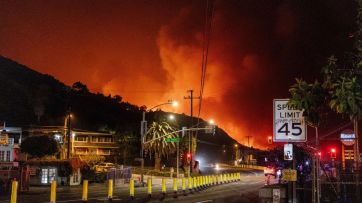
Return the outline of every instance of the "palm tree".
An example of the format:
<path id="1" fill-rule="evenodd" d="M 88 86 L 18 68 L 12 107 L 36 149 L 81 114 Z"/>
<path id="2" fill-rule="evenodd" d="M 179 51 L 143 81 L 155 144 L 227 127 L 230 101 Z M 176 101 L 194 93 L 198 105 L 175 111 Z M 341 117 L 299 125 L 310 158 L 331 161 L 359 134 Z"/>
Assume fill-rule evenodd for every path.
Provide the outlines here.
<path id="1" fill-rule="evenodd" d="M 145 150 L 147 150 L 151 153 L 154 153 L 155 161 L 155 168 L 156 170 L 160 170 L 161 166 L 161 157 L 169 154 L 174 152 L 176 148 L 176 144 L 173 142 L 166 142 L 166 138 L 175 138 L 177 134 L 171 133 L 177 130 L 168 123 L 166 122 L 152 122 L 152 123 L 146 134 L 146 139 Z"/>

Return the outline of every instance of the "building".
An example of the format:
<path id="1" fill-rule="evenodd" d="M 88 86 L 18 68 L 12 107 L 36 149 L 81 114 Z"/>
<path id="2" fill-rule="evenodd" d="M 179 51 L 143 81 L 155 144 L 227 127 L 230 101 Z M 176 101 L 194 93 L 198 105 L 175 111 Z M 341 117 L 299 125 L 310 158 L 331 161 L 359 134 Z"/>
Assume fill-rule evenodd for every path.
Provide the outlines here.
<path id="1" fill-rule="evenodd" d="M 113 156 L 115 151 L 118 147 L 116 140 L 113 134 L 107 132 L 91 131 L 76 129 L 72 129 L 70 132 L 71 137 L 70 148 L 70 157 L 75 157 L 84 158 L 88 156 L 94 156 L 92 155 L 102 156 L 106 158 L 109 158 Z M 66 159 L 68 151 L 68 132 L 66 127 L 60 126 L 33 126 L 24 130 L 27 137 L 28 136 L 50 136 L 54 138 L 60 145 L 60 153 L 57 159 Z"/>
<path id="2" fill-rule="evenodd" d="M 114 135 L 107 132 L 95 132 L 89 131 L 73 130 L 72 133 L 71 155 L 82 158 L 86 156 L 93 155 L 103 156 L 106 157 L 110 157 L 114 155 L 114 151 L 118 148 Z"/>
<path id="3" fill-rule="evenodd" d="M 22 129 L 17 127 L 5 127 L 5 126 L 0 128 L 0 165 L 8 165 L 8 164 L 12 165 L 12 162 L 17 161 L 19 161 L 20 147 L 22 136 Z"/>

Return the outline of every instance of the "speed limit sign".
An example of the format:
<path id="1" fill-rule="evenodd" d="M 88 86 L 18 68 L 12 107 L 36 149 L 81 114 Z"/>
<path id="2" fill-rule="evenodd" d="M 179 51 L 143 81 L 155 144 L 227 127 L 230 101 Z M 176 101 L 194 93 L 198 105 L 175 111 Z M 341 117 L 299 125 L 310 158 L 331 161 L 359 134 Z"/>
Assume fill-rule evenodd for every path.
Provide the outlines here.
<path id="1" fill-rule="evenodd" d="M 274 120 L 273 118 L 274 123 L 273 128 L 274 128 L 273 139 L 274 142 L 304 142 L 307 140 L 306 133 L 307 128 L 305 122 L 303 115 L 303 111 L 297 109 L 293 106 L 288 104 L 289 99 L 275 99 L 273 102 L 274 116 Z"/>

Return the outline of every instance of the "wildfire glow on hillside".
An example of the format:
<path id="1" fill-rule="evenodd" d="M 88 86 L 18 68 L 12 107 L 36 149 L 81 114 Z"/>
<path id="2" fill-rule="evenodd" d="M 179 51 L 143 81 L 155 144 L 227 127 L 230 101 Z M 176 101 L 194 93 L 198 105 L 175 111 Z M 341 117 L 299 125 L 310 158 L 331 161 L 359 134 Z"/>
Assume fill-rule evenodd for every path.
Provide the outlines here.
<path id="1" fill-rule="evenodd" d="M 139 105 L 153 106 L 171 99 L 178 100 L 181 105 L 176 112 L 190 114 L 189 100 L 183 98 L 188 95 L 187 90 L 194 89 L 196 97 L 199 93 L 200 87 L 205 1 L 133 1 L 129 0 L 121 1 L 39 1 L 0 1 L 0 54 L 13 59 L 43 73 L 50 74 L 69 85 L 77 81 L 85 82 L 92 91 L 122 96 L 123 100 Z M 289 96 L 288 89 L 296 77 L 311 79 L 316 78 L 328 55 L 337 54 L 349 44 L 348 33 L 353 29 L 354 13 L 345 10 L 354 11 L 354 2 L 342 4 L 338 1 L 309 3 L 297 0 L 293 4 L 288 1 L 236 1 L 216 1 L 209 52 L 204 97 L 202 105 L 201 117 L 205 119 L 213 118 L 217 124 L 242 144 L 247 144 L 247 136 L 251 136 L 251 145 L 258 147 L 267 146 L 267 137 L 272 134 L 272 99 L 277 98 L 285 98 Z M 194 112 L 198 113 L 198 103 L 195 99 Z M 162 110 L 175 111 L 170 107 L 166 107 Z"/>

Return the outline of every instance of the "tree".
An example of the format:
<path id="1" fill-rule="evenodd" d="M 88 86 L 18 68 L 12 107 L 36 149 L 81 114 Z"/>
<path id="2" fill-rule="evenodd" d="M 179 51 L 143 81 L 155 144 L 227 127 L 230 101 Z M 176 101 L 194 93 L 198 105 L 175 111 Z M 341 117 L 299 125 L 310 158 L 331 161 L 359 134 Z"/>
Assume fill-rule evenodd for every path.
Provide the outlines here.
<path id="1" fill-rule="evenodd" d="M 125 165 L 127 161 L 127 157 L 128 159 L 130 156 L 132 151 L 135 147 L 136 142 L 140 143 L 139 142 L 139 137 L 137 140 L 137 137 L 131 131 L 127 131 L 120 134 L 118 136 L 118 141 L 119 149 L 117 150 L 120 155 L 122 155 L 123 163 Z"/>
<path id="2" fill-rule="evenodd" d="M 323 112 L 328 94 L 326 90 L 324 89 L 322 84 L 317 81 L 313 83 L 309 84 L 305 81 L 301 79 L 296 79 L 296 84 L 292 85 L 289 91 L 291 95 L 291 99 L 289 100 L 289 104 L 294 106 L 298 109 L 303 111 L 303 115 L 309 125 L 315 128 L 315 138 L 316 149 L 319 150 L 318 130 L 321 120 L 321 113 Z M 313 169 L 313 177 L 319 177 L 319 158 L 317 154 L 313 159 L 313 167 L 315 161 L 317 170 Z M 318 179 L 313 179 L 313 193 L 312 197 L 315 198 L 315 194 L 318 197 L 319 184 Z M 314 188 L 317 188 L 316 191 Z"/>
<path id="3" fill-rule="evenodd" d="M 52 138 L 47 136 L 32 136 L 34 137 L 29 137 L 24 140 L 21 144 L 21 152 L 24 152 L 36 157 L 40 158 L 49 155 L 54 155 L 59 151 L 57 142 Z"/>
<path id="4" fill-rule="evenodd" d="M 314 126 L 318 126 L 321 121 L 321 113 L 323 110 L 327 94 L 326 90 L 322 86 L 322 84 L 317 81 L 311 84 L 309 84 L 305 81 L 301 79 L 296 79 L 296 82 L 289 90 L 291 97 L 289 104 L 294 106 L 298 109 L 303 110 L 303 115 L 309 123 Z"/>
<path id="5" fill-rule="evenodd" d="M 166 142 L 166 138 L 175 138 L 177 134 L 170 134 L 176 130 L 175 128 L 174 128 L 166 122 L 153 122 L 147 132 L 146 138 L 146 142 L 151 141 L 145 144 L 145 150 L 147 150 L 151 153 L 154 153 L 155 159 L 155 168 L 156 170 L 160 170 L 161 166 L 161 157 L 169 154 L 174 152 L 177 145 L 173 142 Z"/>
<path id="6" fill-rule="evenodd" d="M 354 130 L 356 138 L 355 151 L 357 153 L 359 153 L 358 122 L 362 114 L 362 79 L 360 75 L 355 74 L 351 75 L 349 74 L 345 74 L 337 79 L 333 84 L 333 91 L 331 91 L 331 99 L 329 103 L 331 109 L 338 113 L 348 115 L 354 126 Z M 355 156 L 355 161 L 358 162 L 358 156 Z"/>
<path id="7" fill-rule="evenodd" d="M 89 93 L 89 91 L 88 87 L 84 84 L 78 81 L 79 82 L 75 82 L 72 86 L 72 90 L 73 90 L 79 93 L 85 94 Z"/>

